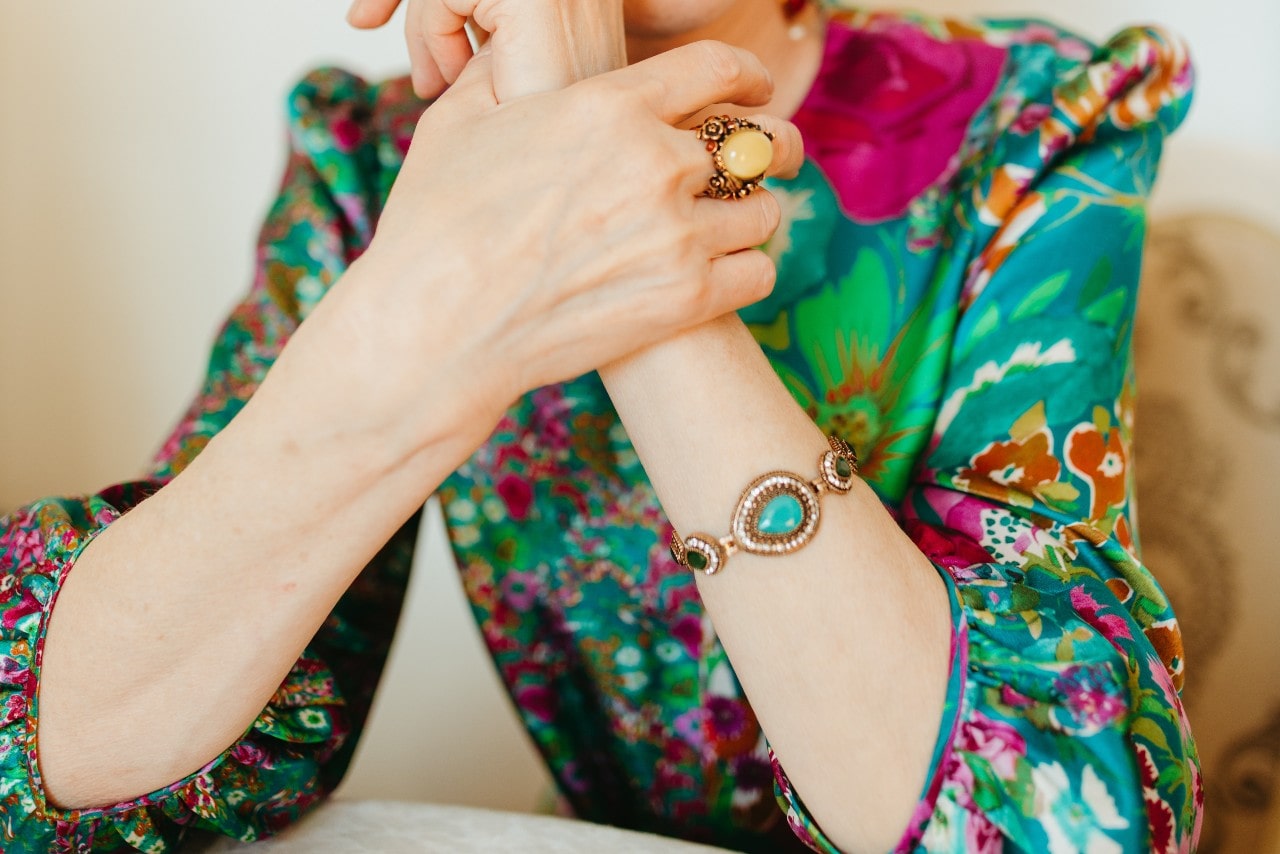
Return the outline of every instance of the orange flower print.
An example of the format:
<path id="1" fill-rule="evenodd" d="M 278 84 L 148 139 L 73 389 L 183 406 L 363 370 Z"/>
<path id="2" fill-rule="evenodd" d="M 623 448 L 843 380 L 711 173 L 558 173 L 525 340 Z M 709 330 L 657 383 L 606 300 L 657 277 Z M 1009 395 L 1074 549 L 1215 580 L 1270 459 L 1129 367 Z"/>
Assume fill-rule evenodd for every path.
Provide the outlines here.
<path id="1" fill-rule="evenodd" d="M 1145 635 L 1154 648 L 1170 678 L 1176 691 L 1180 692 L 1183 688 L 1185 676 L 1184 669 L 1184 651 L 1181 631 L 1176 619 L 1171 618 L 1153 624 L 1144 630 Z"/>
<path id="2" fill-rule="evenodd" d="M 1065 451 L 1067 466 L 1072 473 L 1089 483 L 1092 497 L 1089 519 L 1104 520 L 1111 509 L 1122 505 L 1126 498 L 1126 480 L 1128 455 L 1118 427 L 1113 427 L 1105 411 L 1095 412 L 1095 421 L 1081 424 L 1073 429 L 1066 440 Z"/>
<path id="3" fill-rule="evenodd" d="M 962 475 L 976 491 L 1003 500 L 1011 500 L 1011 492 L 1015 490 L 1033 495 L 1039 486 L 1056 481 L 1060 470 L 1060 463 L 1050 452 L 1052 445 L 1052 434 L 1046 429 L 1029 436 L 1023 441 L 993 442 L 972 461 L 972 468 L 963 470 Z"/>
<path id="4" fill-rule="evenodd" d="M 958 486 L 978 495 L 1016 506 L 1031 507 L 1037 498 L 1049 504 L 1075 499 L 1077 492 L 1068 485 L 1058 482 L 1062 464 L 1054 454 L 1054 437 L 1045 420 L 1043 404 L 1038 404 L 1014 422 L 1009 441 L 993 441 L 971 459 L 969 467 L 963 468 L 955 479 Z"/>

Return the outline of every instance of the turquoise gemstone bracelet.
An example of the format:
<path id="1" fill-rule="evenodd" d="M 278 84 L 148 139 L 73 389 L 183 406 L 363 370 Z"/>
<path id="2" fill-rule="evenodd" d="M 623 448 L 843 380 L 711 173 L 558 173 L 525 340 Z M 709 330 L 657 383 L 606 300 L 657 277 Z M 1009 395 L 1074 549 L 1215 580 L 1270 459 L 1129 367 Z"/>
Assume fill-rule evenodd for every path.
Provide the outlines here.
<path id="1" fill-rule="evenodd" d="M 857 472 L 857 458 L 852 446 L 835 435 L 829 437 L 830 450 L 825 451 L 819 459 L 820 477 L 807 481 L 791 472 L 775 471 L 763 475 L 750 484 L 740 498 L 731 522 L 731 535 L 717 539 L 698 532 L 684 539 L 673 529 L 671 540 L 671 553 L 676 562 L 691 570 L 713 575 L 724 567 L 729 557 L 739 551 L 761 555 L 779 555 L 791 553 L 807 545 L 817 532 L 820 520 L 820 496 L 827 491 L 843 495 L 852 489 Z"/>

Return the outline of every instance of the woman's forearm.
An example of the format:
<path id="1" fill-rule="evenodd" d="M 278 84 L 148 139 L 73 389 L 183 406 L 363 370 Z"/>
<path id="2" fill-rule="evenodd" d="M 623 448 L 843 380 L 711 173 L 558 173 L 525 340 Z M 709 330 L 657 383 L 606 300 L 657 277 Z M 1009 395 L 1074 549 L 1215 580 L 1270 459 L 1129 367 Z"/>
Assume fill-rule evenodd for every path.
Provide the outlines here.
<path id="1" fill-rule="evenodd" d="M 174 480 L 102 532 L 72 566 L 51 614 L 40 685 L 39 760 L 48 796 L 54 803 L 71 808 L 118 803 L 162 787 L 200 768 L 239 738 L 256 718 L 352 580 L 479 439 L 451 420 L 457 401 L 431 399 L 429 390 L 417 402 L 438 421 L 420 426 L 431 440 L 408 453 L 387 435 L 343 425 L 323 415 L 296 376 L 287 349 L 276 369 L 236 419 Z M 336 371 L 329 374 L 331 393 L 341 398 L 345 380 Z"/>
<path id="2" fill-rule="evenodd" d="M 736 553 L 721 574 L 697 577 L 702 599 L 763 729 L 798 792 L 826 833 L 847 850 L 888 849 L 896 843 L 914 808 L 936 740 L 948 672 L 950 629 L 945 587 L 932 566 L 895 523 L 869 488 L 859 480 L 851 494 L 823 496 L 821 530 L 807 548 L 780 558 Z M 667 514 L 684 536 L 697 531 L 724 536 L 741 490 L 758 475 L 777 468 L 814 478 L 826 438 L 791 398 L 744 325 L 731 314 L 601 370 L 601 374 Z"/>

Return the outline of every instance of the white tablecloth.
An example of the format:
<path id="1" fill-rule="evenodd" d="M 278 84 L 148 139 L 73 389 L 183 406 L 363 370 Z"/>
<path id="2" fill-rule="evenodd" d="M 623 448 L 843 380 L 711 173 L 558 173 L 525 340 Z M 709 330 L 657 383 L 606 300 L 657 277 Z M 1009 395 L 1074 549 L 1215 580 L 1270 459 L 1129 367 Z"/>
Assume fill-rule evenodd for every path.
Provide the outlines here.
<path id="1" fill-rule="evenodd" d="M 317 809 L 300 823 L 272 839 L 249 845 L 224 839 L 199 841 L 189 849 L 206 854 L 385 854 L 493 854 L 498 851 L 537 854 L 578 854 L 584 852 L 616 854 L 714 854 L 725 850 L 568 819 L 440 805 L 380 801 L 332 802 Z"/>

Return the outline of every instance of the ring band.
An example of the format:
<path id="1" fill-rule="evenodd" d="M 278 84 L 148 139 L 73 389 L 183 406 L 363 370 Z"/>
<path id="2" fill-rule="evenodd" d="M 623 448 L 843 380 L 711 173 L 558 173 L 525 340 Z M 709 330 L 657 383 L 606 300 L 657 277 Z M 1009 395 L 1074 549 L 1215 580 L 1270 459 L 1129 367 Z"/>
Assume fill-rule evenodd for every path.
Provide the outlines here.
<path id="1" fill-rule="evenodd" d="M 707 118 L 696 130 L 698 139 L 704 141 L 707 151 L 711 154 L 715 171 L 702 195 L 718 199 L 745 198 L 758 188 L 772 161 L 773 151 L 772 145 L 773 135 L 757 124 L 743 119 L 723 115 Z"/>
<path id="2" fill-rule="evenodd" d="M 684 539 L 673 529 L 670 542 L 671 556 L 681 567 L 711 575 L 721 571 L 731 555 L 740 551 L 760 555 L 783 555 L 799 550 L 809 543 L 818 530 L 820 519 L 820 496 L 826 493 L 844 494 L 852 490 L 858 469 L 856 453 L 846 441 L 833 435 L 828 437 L 829 447 L 818 459 L 819 477 L 809 480 L 785 471 L 770 472 L 754 480 L 741 495 L 730 525 L 731 535 L 719 539 L 698 532 Z"/>

